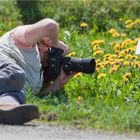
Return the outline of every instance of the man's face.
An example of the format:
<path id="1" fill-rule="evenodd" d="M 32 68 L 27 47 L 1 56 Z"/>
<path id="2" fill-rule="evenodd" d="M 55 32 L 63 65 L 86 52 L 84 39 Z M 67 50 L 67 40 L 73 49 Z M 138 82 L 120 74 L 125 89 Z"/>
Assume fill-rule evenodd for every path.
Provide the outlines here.
<path id="1" fill-rule="evenodd" d="M 50 45 L 49 37 L 48 39 L 48 37 L 44 37 L 44 38 L 40 40 L 37 44 L 38 44 L 39 54 L 40 52 L 41 62 L 43 66 L 44 66 L 48 65 L 46 63 L 47 60 L 48 48 L 52 47 Z"/>

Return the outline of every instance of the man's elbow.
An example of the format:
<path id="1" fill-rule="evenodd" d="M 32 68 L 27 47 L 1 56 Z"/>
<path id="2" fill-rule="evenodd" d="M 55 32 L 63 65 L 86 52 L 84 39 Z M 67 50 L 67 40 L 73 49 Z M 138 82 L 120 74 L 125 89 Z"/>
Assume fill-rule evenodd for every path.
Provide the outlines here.
<path id="1" fill-rule="evenodd" d="M 45 28 L 46 28 L 50 30 L 51 31 L 59 32 L 59 25 L 58 24 L 55 20 L 47 18 L 45 20 L 44 18 Z"/>

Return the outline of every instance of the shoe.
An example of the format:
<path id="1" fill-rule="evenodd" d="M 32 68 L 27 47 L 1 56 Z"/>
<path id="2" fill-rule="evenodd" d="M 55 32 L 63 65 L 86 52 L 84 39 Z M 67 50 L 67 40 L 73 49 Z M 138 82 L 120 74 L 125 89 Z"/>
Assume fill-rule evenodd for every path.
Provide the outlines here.
<path id="1" fill-rule="evenodd" d="M 11 105 L 0 105 L 0 123 L 5 124 L 18 125 L 22 125 L 27 122 L 32 121 L 34 119 L 35 119 L 39 118 L 40 114 L 37 106 L 33 105 L 28 105 L 24 104 L 26 105 L 17 105 L 19 106 Z"/>

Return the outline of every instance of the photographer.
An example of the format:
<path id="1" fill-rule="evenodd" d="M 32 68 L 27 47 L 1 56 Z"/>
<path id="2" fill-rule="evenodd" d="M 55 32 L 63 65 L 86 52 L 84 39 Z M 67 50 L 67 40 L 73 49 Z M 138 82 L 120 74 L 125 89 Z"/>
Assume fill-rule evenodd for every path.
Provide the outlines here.
<path id="1" fill-rule="evenodd" d="M 42 67 L 46 66 L 48 48 L 52 47 L 59 48 L 63 50 L 63 55 L 67 54 L 69 49 L 66 44 L 59 40 L 59 25 L 54 20 L 46 18 L 34 24 L 28 25 L 19 26 L 4 34 L 0 39 L 0 71 L 1 69 L 0 78 L 0 123 L 13 124 L 23 124 L 34 119 L 39 117 L 39 111 L 37 106 L 25 104 L 26 102 L 26 97 L 25 93 L 27 88 L 31 88 L 34 94 L 38 94 L 44 96 L 53 91 L 58 90 L 63 87 L 66 82 L 74 75 L 74 73 L 66 75 L 62 69 L 60 73 L 54 82 L 49 84 L 47 80 L 47 77 L 43 78 Z"/>

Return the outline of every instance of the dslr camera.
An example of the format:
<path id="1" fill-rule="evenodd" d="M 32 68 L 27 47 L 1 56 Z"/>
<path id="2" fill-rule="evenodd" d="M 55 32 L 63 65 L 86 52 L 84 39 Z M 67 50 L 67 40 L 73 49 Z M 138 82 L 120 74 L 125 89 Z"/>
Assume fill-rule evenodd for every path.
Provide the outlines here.
<path id="1" fill-rule="evenodd" d="M 52 80 L 56 79 L 56 78 L 59 74 L 62 67 L 64 71 L 67 75 L 73 72 L 80 72 L 89 74 L 93 74 L 95 71 L 96 64 L 95 59 L 91 58 L 76 58 L 68 57 L 63 55 L 63 51 L 62 49 L 51 47 L 53 48 L 48 48 L 48 54 L 47 63 L 46 61 L 47 65 L 47 66 L 43 68 L 44 72 L 44 76 L 48 78 L 46 79 Z"/>

